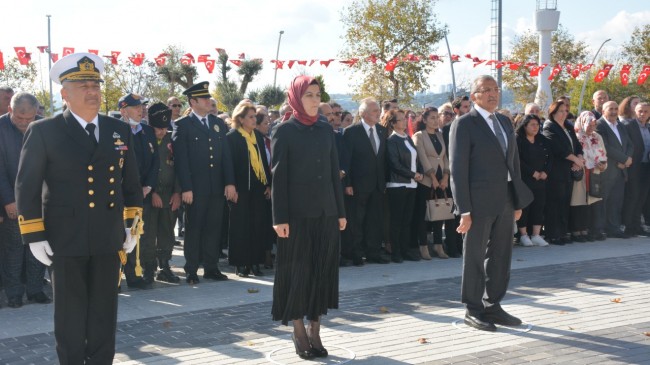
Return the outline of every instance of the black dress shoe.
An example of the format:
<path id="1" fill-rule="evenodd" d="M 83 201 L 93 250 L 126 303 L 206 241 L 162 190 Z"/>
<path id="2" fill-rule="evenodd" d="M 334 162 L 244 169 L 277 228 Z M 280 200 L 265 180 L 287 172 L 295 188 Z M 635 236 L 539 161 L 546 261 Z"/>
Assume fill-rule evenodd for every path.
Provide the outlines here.
<path id="1" fill-rule="evenodd" d="M 187 274 L 186 281 L 188 284 L 192 285 L 197 284 L 199 283 L 199 279 L 197 274 L 195 273 L 191 274 Z"/>
<path id="2" fill-rule="evenodd" d="M 311 338 L 310 341 L 311 351 L 314 356 L 319 358 L 323 358 L 328 356 L 328 352 L 326 348 L 323 347 L 319 348 L 315 347 L 311 341 Z"/>
<path id="3" fill-rule="evenodd" d="M 130 290 L 131 289 L 139 289 L 144 290 L 151 289 L 153 285 L 142 278 L 140 277 L 135 279 L 132 281 L 128 281 L 127 279 L 127 284 Z"/>
<path id="4" fill-rule="evenodd" d="M 383 264 L 387 264 L 391 261 L 387 259 L 380 255 L 376 255 L 378 256 L 369 256 L 366 258 L 366 262 L 371 263 Z"/>
<path id="5" fill-rule="evenodd" d="M 419 251 L 417 255 L 410 251 L 402 255 L 403 259 L 407 261 L 419 261 L 421 260 L 421 256 L 419 255 Z"/>
<path id="6" fill-rule="evenodd" d="M 391 260 L 393 261 L 391 262 L 398 263 L 402 263 L 404 261 L 402 257 L 400 256 L 392 256 Z"/>
<path id="7" fill-rule="evenodd" d="M 18 297 L 14 297 L 12 298 L 8 298 L 7 305 L 11 308 L 19 308 L 23 306 L 22 298 Z"/>
<path id="8" fill-rule="evenodd" d="M 291 337 L 294 344 L 296 354 L 302 359 L 306 360 L 310 360 L 314 358 L 315 354 L 312 352 L 312 348 L 310 347 L 309 349 L 305 350 L 300 350 L 296 339 L 292 333 Z"/>
<path id="9" fill-rule="evenodd" d="M 237 266 L 236 269 L 236 275 L 240 277 L 248 277 L 250 272 L 249 268 L 247 267 Z"/>
<path id="10" fill-rule="evenodd" d="M 578 242 L 582 243 L 587 242 L 586 236 L 584 235 L 572 235 L 572 239 L 574 242 Z"/>
<path id="11" fill-rule="evenodd" d="M 206 279 L 210 279 L 218 281 L 223 281 L 228 280 L 227 276 L 223 274 L 217 269 L 215 269 L 215 270 L 204 273 L 203 277 Z"/>
<path id="12" fill-rule="evenodd" d="M 363 266 L 364 266 L 364 261 L 362 257 L 356 256 L 352 258 L 352 261 L 353 265 L 358 267 Z"/>
<path id="13" fill-rule="evenodd" d="M 260 270 L 260 266 L 256 264 L 252 266 L 251 271 L 252 272 L 254 276 L 264 276 L 264 273 Z"/>
<path id="14" fill-rule="evenodd" d="M 39 292 L 33 295 L 27 295 L 27 299 L 30 301 L 41 304 L 48 304 L 52 302 L 52 301 L 46 294 L 42 292 Z"/>
<path id="15" fill-rule="evenodd" d="M 624 239 L 629 238 L 623 232 L 619 231 L 613 231 L 615 232 L 611 232 L 607 233 L 607 236 L 610 237 Z"/>
<path id="16" fill-rule="evenodd" d="M 468 313 L 466 313 L 464 320 L 465 324 L 476 329 L 484 331 L 495 332 L 497 329 L 494 324 L 483 319 L 482 316 L 474 316 Z"/>
<path id="17" fill-rule="evenodd" d="M 509 314 L 502 309 L 495 312 L 491 312 L 483 314 L 483 318 L 487 321 L 497 324 L 507 326 L 518 326 L 522 324 L 522 321 L 518 318 Z"/>
<path id="18" fill-rule="evenodd" d="M 561 238 L 552 238 L 548 240 L 549 243 L 555 245 L 565 245 L 565 243 L 563 239 Z"/>

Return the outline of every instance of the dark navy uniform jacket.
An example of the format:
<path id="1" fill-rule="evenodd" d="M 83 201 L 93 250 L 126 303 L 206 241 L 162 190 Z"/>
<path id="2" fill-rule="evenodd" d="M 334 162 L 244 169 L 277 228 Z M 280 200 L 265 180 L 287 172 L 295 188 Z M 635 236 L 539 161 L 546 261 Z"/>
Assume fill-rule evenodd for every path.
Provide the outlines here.
<path id="1" fill-rule="evenodd" d="M 139 125 L 143 128 L 133 136 L 134 151 L 136 158 L 140 178 L 140 182 L 143 187 L 148 186 L 152 188 L 152 192 L 155 191 L 157 186 L 160 163 L 158 152 L 158 147 L 157 140 L 153 128 L 148 125 L 142 124 Z M 150 199 L 151 194 L 148 194 L 146 198 Z"/>

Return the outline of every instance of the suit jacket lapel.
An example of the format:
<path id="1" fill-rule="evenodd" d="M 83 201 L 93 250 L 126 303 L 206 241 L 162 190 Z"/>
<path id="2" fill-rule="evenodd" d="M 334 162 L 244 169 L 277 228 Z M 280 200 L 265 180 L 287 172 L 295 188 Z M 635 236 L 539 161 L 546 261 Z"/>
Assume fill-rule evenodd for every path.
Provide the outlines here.
<path id="1" fill-rule="evenodd" d="M 95 148 L 94 144 L 90 139 L 88 133 L 81 127 L 79 123 L 69 110 L 63 113 L 64 123 L 66 126 L 65 130 L 72 139 L 86 150 L 90 154 L 94 153 Z"/>
<path id="2" fill-rule="evenodd" d="M 476 123 L 478 128 L 483 132 L 492 143 L 494 148 L 498 149 L 500 155 L 505 158 L 500 144 L 496 136 L 494 131 L 488 126 L 487 121 L 483 118 L 479 112 L 474 109 L 473 108 L 471 112 L 475 113 L 475 119 L 474 119 Z M 495 131 L 499 133 L 502 131 Z M 510 141 L 507 142 L 510 143 Z"/>
<path id="3" fill-rule="evenodd" d="M 115 147 L 113 138 L 113 134 L 114 130 L 110 129 L 108 124 L 101 115 L 98 120 L 99 128 L 99 139 L 97 149 L 96 147 L 91 161 L 95 161 L 101 157 L 106 156 L 108 151 Z M 123 142 L 128 141 L 128 136 L 120 136 Z"/>

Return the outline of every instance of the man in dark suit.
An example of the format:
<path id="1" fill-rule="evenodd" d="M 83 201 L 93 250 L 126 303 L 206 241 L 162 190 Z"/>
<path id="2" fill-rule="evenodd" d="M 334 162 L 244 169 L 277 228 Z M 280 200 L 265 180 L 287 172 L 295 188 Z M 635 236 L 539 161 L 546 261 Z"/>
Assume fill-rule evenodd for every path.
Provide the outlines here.
<path id="1" fill-rule="evenodd" d="M 648 234 L 641 229 L 640 217 L 643 207 L 650 191 L 650 184 L 646 183 L 650 180 L 650 162 L 649 158 L 650 150 L 650 131 L 647 126 L 648 112 L 650 108 L 646 102 L 644 107 L 640 102 L 635 109 L 636 118 L 623 121 L 624 126 L 634 147 L 632 158 L 634 162 L 628 170 L 628 178 L 625 187 L 625 194 L 623 206 L 623 223 L 625 226 L 625 236 L 631 237 L 640 234 Z"/>
<path id="2" fill-rule="evenodd" d="M 26 131 L 16 181 L 16 194 L 18 210 L 18 221 L 24 243 L 29 245 L 34 256 L 46 265 L 52 265 L 54 296 L 54 330 L 59 361 L 63 364 L 111 364 L 114 356 L 117 313 L 117 299 L 120 259 L 118 252 L 122 249 L 129 252 L 135 247 L 136 239 L 131 236 L 130 226 L 136 216 L 141 216 L 143 195 L 139 180 L 131 133 L 127 125 L 118 120 L 98 114 L 101 105 L 100 78 L 104 63 L 98 56 L 88 53 L 78 53 L 64 57 L 52 66 L 50 76 L 54 82 L 62 84 L 61 94 L 68 108 L 63 114 L 33 122 Z"/>
<path id="3" fill-rule="evenodd" d="M 130 93 L 118 99 L 118 105 L 123 121 L 128 124 L 133 135 L 133 148 L 136 158 L 144 198 L 143 205 L 143 218 L 151 217 L 151 193 L 156 190 L 160 165 L 157 146 L 157 140 L 152 127 L 143 123 L 143 98 L 139 95 Z M 155 242 L 149 239 L 150 231 L 147 227 L 141 241 L 139 249 L 128 255 L 128 260 L 124 268 L 128 288 L 151 289 L 157 265 L 156 261 Z M 138 264 L 138 259 L 144 268 L 144 276 Z M 148 218 L 143 221 L 148 222 Z"/>
<path id="4" fill-rule="evenodd" d="M 361 119 L 360 123 L 349 126 L 344 131 L 343 138 L 345 146 L 347 162 L 343 165 L 349 168 L 344 181 L 346 195 L 352 197 L 353 212 L 351 217 L 352 239 L 349 247 L 342 247 L 342 254 L 344 258 L 352 260 L 355 265 L 363 265 L 364 243 L 366 261 L 384 264 L 390 261 L 380 254 L 382 235 L 383 207 L 383 199 L 386 181 L 385 170 L 385 160 L 387 131 L 378 123 L 380 110 L 378 104 L 374 99 L 368 98 L 361 101 L 359 112 Z"/>
<path id="5" fill-rule="evenodd" d="M 186 207 L 185 238 L 184 245 L 186 281 L 191 284 L 199 283 L 197 271 L 202 263 L 204 271 L 204 279 L 227 280 L 226 276 L 218 270 L 219 251 L 225 199 L 236 200 L 236 192 L 234 184 L 234 175 L 230 150 L 226 137 L 227 128 L 223 120 L 209 113 L 211 106 L 207 82 L 201 82 L 187 89 L 183 93 L 187 98 L 192 112 L 187 116 L 176 121 L 172 138 L 175 157 L 175 167 L 182 191 L 182 200 Z"/>
<path id="6" fill-rule="evenodd" d="M 466 95 L 456 97 L 452 102 L 452 109 L 455 115 L 455 119 L 457 119 L 469 112 L 471 105 L 469 97 Z M 449 145 L 449 136 L 451 125 L 453 123 L 448 123 L 442 127 L 443 138 L 445 143 L 445 146 L 448 151 Z"/>
<path id="7" fill-rule="evenodd" d="M 604 207 L 605 211 L 603 216 L 606 218 L 605 230 L 608 237 L 627 238 L 620 228 L 622 221 L 622 209 L 625 191 L 625 181 L 628 176 L 628 170 L 636 161 L 633 159 L 634 147 L 625 127 L 618 120 L 618 104 L 614 101 L 609 101 L 603 104 L 603 116 L 598 120 L 596 130 L 603 140 L 607 154 L 608 164 L 608 168 L 603 172 L 604 196 Z"/>
<path id="8" fill-rule="evenodd" d="M 499 101 L 500 91 L 495 80 L 490 76 L 481 76 L 472 83 L 470 95 L 475 106 L 469 113 L 453 122 L 450 133 L 450 156 L 451 186 L 458 213 L 462 217 L 457 232 L 465 234 L 463 251 L 464 257 L 461 296 L 467 310 L 464 323 L 479 330 L 496 331 L 496 324 L 511 326 L 521 324 L 521 320 L 502 310 L 500 303 L 506 293 L 509 281 L 512 250 L 512 233 L 514 220 L 519 219 L 522 209 L 532 201 L 532 193 L 521 180 L 519 157 L 512 125 L 503 117 L 495 114 Z"/>

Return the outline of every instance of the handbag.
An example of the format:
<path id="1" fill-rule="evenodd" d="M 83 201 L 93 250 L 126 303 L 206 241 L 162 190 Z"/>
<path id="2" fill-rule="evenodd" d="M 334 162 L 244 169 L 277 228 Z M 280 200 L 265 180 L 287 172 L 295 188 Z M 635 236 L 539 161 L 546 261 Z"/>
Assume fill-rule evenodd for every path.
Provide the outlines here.
<path id="1" fill-rule="evenodd" d="M 452 219 L 454 218 L 454 204 L 452 198 L 448 198 L 445 191 L 443 191 L 443 198 L 439 199 L 436 193 L 434 188 L 432 186 L 430 197 L 426 201 L 426 208 L 425 221 L 433 222 L 434 221 L 440 221 Z"/>
<path id="2" fill-rule="evenodd" d="M 583 179 L 584 175 L 584 169 L 580 169 L 578 170 L 571 170 L 571 176 L 574 182 L 575 181 L 580 181 Z"/>
<path id="3" fill-rule="evenodd" d="M 591 169 L 589 172 L 589 190 L 588 195 L 597 198 L 603 198 L 603 182 L 602 173 L 598 174 L 593 173 Z"/>

